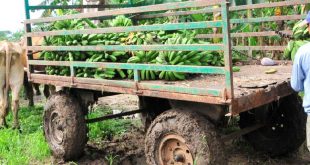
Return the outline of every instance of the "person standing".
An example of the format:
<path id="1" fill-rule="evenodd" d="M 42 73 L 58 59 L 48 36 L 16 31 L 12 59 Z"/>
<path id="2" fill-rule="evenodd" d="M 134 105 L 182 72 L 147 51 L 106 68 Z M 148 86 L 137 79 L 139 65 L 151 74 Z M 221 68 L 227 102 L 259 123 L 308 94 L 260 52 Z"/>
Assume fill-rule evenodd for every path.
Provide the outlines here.
<path id="1" fill-rule="evenodd" d="M 292 72 L 291 79 L 291 86 L 296 92 L 300 92 L 303 91 L 304 93 L 303 103 L 304 111 L 308 114 L 306 126 L 307 146 L 307 147 L 310 152 L 310 43 L 307 43 L 299 48 L 296 54 L 294 59 Z M 308 30 L 310 34 L 310 11 L 309 11 L 305 20 L 298 25 L 301 26 L 308 26 Z"/>

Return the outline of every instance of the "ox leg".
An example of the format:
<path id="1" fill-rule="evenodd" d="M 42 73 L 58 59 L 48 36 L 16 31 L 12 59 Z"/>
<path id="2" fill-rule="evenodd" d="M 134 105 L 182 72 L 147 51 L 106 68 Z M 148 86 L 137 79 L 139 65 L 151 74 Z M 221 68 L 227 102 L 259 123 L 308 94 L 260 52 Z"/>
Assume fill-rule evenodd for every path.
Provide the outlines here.
<path id="1" fill-rule="evenodd" d="M 44 90 L 43 91 L 45 98 L 48 98 L 50 95 L 49 85 L 44 85 Z"/>
<path id="2" fill-rule="evenodd" d="M 24 76 L 25 76 L 24 80 L 24 84 L 25 94 L 27 98 L 29 101 L 29 106 L 34 106 L 34 101 L 33 96 L 34 94 L 32 86 L 32 83 L 28 81 L 27 73 L 25 72 Z"/>
<path id="3" fill-rule="evenodd" d="M 12 89 L 12 103 L 13 119 L 13 128 L 17 128 L 18 130 L 19 126 L 18 114 L 19 106 L 19 93 L 21 89 L 21 86 L 17 86 L 19 85 L 15 86 Z"/>
<path id="4" fill-rule="evenodd" d="M 13 73 L 14 74 L 10 74 L 10 85 L 12 97 L 12 103 L 11 105 L 13 113 L 13 128 L 19 128 L 18 114 L 19 106 L 19 93 L 23 85 L 24 79 L 24 75 L 23 66 L 16 60 L 14 65 L 11 66 L 11 73 Z"/>
<path id="5" fill-rule="evenodd" d="M 41 95 L 40 89 L 39 88 L 39 84 L 33 83 L 33 86 L 35 90 L 37 96 Z"/>
<path id="6" fill-rule="evenodd" d="M 7 116 L 8 112 L 8 102 L 7 98 L 8 100 L 7 94 L 4 93 L 6 93 L 4 87 L 1 89 L 0 96 L 0 128 L 6 128 L 7 126 L 6 120 L 5 117 Z"/>
<path id="7" fill-rule="evenodd" d="M 53 94 L 51 95 L 56 94 L 56 87 L 52 85 L 50 85 L 48 86 L 50 94 Z"/>

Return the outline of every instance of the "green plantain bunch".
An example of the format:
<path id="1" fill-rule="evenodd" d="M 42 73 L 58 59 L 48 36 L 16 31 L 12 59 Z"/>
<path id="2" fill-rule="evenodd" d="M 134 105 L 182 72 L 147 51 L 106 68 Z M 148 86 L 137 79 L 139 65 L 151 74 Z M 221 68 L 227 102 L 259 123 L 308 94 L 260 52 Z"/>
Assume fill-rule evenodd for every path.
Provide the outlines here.
<path id="1" fill-rule="evenodd" d="M 159 52 L 157 51 L 138 51 L 131 53 L 134 55 L 128 59 L 128 63 L 133 63 L 150 64 L 155 64 L 156 62 L 156 58 L 159 54 Z M 139 73 L 140 78 L 143 80 L 153 80 L 157 79 L 158 72 L 151 70 L 141 70 Z M 133 70 L 128 70 L 128 78 L 133 78 L 133 74 L 134 76 Z"/>
<path id="2" fill-rule="evenodd" d="M 127 63 L 168 65 L 181 65 L 204 66 L 212 65 L 215 66 L 223 66 L 223 54 L 218 52 L 210 51 L 71 51 L 57 51 L 53 52 L 45 51 L 40 54 L 42 59 L 52 61 L 76 61 L 99 62 Z M 79 35 L 54 36 L 45 38 L 43 45 L 64 46 L 84 46 L 117 45 L 148 45 L 157 44 L 172 45 L 179 44 L 183 45 L 190 44 L 205 44 L 208 42 L 204 42 L 195 38 L 196 32 L 188 30 L 181 30 L 179 31 L 160 31 L 121 33 L 87 34 Z M 115 19 L 104 22 L 96 26 L 91 20 L 87 19 L 57 21 L 50 25 L 49 30 L 78 30 L 88 28 L 99 28 L 113 27 L 132 26 L 133 24 L 132 20 L 123 16 L 117 16 Z M 132 79 L 134 74 L 133 70 L 116 69 L 106 68 L 91 68 L 75 67 L 74 70 L 77 77 L 104 79 L 111 79 L 118 78 L 123 79 L 127 78 Z M 174 81 L 177 80 L 184 80 L 187 75 L 186 73 L 167 71 L 139 70 L 139 75 L 142 80 L 152 80 L 161 79 Z M 52 75 L 70 76 L 70 67 L 48 66 L 46 69 L 47 74 Z"/>
<path id="3" fill-rule="evenodd" d="M 310 35 L 308 31 L 308 27 L 306 26 L 300 26 L 300 23 L 303 21 L 298 21 L 293 28 L 293 33 L 292 40 L 290 40 L 285 50 L 284 51 L 284 57 L 288 59 L 294 60 L 294 58 L 299 48 L 304 45 L 308 43 L 309 43 L 309 39 Z"/>

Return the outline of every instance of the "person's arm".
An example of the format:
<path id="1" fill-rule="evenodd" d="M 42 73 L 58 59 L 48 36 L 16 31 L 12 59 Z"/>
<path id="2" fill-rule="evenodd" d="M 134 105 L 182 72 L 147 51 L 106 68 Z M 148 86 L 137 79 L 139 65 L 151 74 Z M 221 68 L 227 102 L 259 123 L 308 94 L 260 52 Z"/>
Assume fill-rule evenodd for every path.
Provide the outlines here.
<path id="1" fill-rule="evenodd" d="M 291 78 L 291 87 L 297 92 L 303 91 L 304 89 L 304 81 L 305 75 L 302 68 L 302 51 L 298 50 L 300 51 L 297 51 L 293 64 L 293 66 Z"/>

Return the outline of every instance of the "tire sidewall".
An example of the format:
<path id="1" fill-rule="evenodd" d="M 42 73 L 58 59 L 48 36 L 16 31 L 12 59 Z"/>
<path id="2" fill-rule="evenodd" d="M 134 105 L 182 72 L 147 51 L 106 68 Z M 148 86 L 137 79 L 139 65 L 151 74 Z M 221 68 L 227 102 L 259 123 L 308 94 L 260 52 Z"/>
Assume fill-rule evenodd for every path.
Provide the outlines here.
<path id="1" fill-rule="evenodd" d="M 65 160 L 73 160 L 78 158 L 83 152 L 84 147 L 87 141 L 87 130 L 84 116 L 81 107 L 77 101 L 73 96 L 62 93 L 56 93 L 49 98 L 44 108 L 45 109 L 44 114 L 44 134 L 47 141 L 52 151 L 54 157 Z M 52 113 L 56 113 L 64 119 L 64 124 L 63 138 L 61 144 L 53 143 L 51 135 L 51 130 L 49 130 L 49 125 L 51 118 Z"/>
<path id="2" fill-rule="evenodd" d="M 225 157 L 223 153 L 222 145 L 211 123 L 210 123 L 202 116 L 192 112 L 176 110 L 169 110 L 158 116 L 152 123 L 147 132 L 145 143 L 145 150 L 147 159 L 147 163 L 151 165 L 160 165 L 158 161 L 159 145 L 160 142 L 163 137 L 168 134 L 176 134 L 181 136 L 185 141 L 185 143 L 189 148 L 194 160 L 197 165 L 218 164 L 226 164 Z"/>

